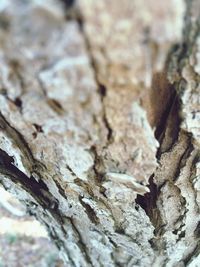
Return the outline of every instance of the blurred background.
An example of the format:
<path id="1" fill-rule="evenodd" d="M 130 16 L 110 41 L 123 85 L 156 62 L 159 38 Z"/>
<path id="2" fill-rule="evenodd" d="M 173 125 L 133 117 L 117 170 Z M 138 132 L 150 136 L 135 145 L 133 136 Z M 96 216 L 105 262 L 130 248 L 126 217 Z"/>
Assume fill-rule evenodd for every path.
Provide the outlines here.
<path id="1" fill-rule="evenodd" d="M 44 227 L 34 218 L 25 214 L 25 209 L 23 205 L 15 198 L 1 187 L 0 188 L 0 257 L 0 267 L 48 267 L 63 267 L 65 266 L 61 260 L 59 259 L 59 255 L 58 251 L 54 245 L 50 240 L 46 231 Z"/>

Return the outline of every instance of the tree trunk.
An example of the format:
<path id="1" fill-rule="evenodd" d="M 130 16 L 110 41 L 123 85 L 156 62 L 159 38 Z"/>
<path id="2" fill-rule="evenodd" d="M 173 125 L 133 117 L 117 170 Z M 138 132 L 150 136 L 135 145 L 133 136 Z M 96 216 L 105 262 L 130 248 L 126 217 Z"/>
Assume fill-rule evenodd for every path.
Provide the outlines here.
<path id="1" fill-rule="evenodd" d="M 143 266 L 199 266 L 200 232 L 200 144 L 200 97 L 199 93 L 200 71 L 200 0 L 192 0 L 147 1 L 143 0 L 105 1 L 83 0 L 76 3 L 69 1 L 4 0 L 0 2 L 0 183 L 26 204 L 28 213 L 32 214 L 46 226 L 50 236 L 59 249 L 68 266 Z"/>

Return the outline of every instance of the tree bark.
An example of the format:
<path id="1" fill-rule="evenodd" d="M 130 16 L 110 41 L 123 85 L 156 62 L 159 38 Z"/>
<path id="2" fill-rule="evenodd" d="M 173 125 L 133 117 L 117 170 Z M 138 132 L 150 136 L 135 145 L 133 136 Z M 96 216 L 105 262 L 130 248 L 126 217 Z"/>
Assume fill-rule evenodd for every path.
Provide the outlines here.
<path id="1" fill-rule="evenodd" d="M 198 266 L 200 261 L 199 251 L 200 247 L 200 144 L 200 97 L 199 93 L 200 71 L 200 0 L 192 0 L 146 1 L 142 0 L 106 1 L 83 0 L 78 2 L 70 1 L 4 0 L 0 4 L 0 183 L 25 203 L 28 212 L 33 215 L 47 227 L 48 233 L 59 249 L 63 258 L 68 266 Z"/>

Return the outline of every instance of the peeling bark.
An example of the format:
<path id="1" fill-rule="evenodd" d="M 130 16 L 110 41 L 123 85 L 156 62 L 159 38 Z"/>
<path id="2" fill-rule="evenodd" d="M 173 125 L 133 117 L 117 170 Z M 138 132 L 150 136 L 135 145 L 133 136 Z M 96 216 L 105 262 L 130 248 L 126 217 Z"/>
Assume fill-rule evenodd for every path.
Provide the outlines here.
<path id="1" fill-rule="evenodd" d="M 173 0 L 166 2 L 127 0 L 120 2 L 103 0 L 99 1 L 85 0 L 77 2 L 73 1 L 39 1 L 7 0 L 0 3 L 0 143 L 0 183 L 25 203 L 28 212 L 32 214 L 46 226 L 50 236 L 56 244 L 68 266 L 199 266 L 199 206 L 200 201 L 199 160 L 200 156 L 199 141 L 200 100 L 199 95 L 200 55 L 200 23 L 199 18 L 200 2 L 196 0 L 191 1 Z"/>

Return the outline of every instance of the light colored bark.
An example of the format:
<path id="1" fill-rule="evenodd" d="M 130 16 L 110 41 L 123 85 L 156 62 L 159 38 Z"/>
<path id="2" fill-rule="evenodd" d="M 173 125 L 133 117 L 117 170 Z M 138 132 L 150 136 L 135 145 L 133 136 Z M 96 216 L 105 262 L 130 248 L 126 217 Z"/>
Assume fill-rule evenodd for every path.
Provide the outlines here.
<path id="1" fill-rule="evenodd" d="M 185 2 L 181 0 L 161 1 L 128 0 L 120 1 L 101 1 L 87 0 L 79 1 L 74 9 L 68 9 L 58 1 L 30 1 L 2 1 L 0 19 L 0 86 L 0 181 L 6 189 L 14 193 L 26 204 L 28 212 L 36 216 L 47 228 L 50 235 L 60 250 L 68 266 L 198 266 L 199 258 L 199 124 L 199 112 L 200 108 L 199 87 L 200 58 L 199 53 L 199 16 L 200 4 L 199 0 Z"/>

